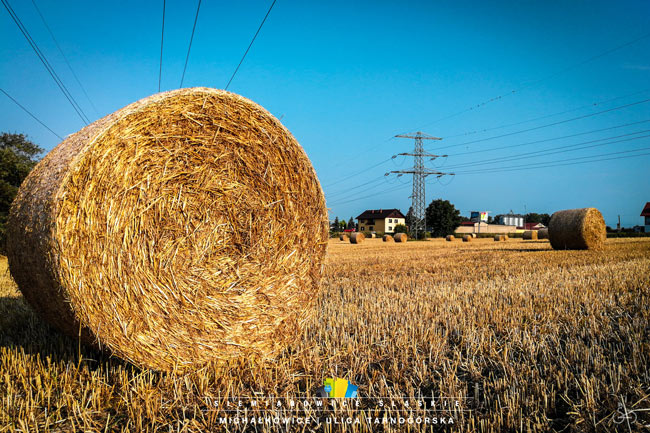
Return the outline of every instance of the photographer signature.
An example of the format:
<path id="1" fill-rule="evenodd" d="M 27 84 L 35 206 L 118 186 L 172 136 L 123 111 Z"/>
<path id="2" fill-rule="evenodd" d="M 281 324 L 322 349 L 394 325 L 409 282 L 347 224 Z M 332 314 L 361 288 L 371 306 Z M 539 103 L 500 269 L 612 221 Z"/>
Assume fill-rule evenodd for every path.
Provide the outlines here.
<path id="1" fill-rule="evenodd" d="M 625 407 L 624 403 L 619 403 L 617 411 L 613 415 L 612 419 L 615 424 L 621 424 L 625 422 L 632 424 L 637 422 L 637 412 L 650 412 L 650 408 L 646 409 L 641 409 L 629 410 Z M 647 424 L 643 426 L 650 429 L 650 424 Z"/>

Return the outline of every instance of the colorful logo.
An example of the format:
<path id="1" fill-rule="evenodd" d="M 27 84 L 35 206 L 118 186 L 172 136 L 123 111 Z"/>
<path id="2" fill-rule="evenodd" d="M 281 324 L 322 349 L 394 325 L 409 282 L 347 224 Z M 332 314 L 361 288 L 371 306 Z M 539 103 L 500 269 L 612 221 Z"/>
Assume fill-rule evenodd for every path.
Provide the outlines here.
<path id="1" fill-rule="evenodd" d="M 336 378 L 326 378 L 324 381 L 324 386 L 317 388 L 317 397 L 343 398 L 356 398 L 358 395 L 357 391 L 358 387 L 350 383 L 348 380 Z"/>

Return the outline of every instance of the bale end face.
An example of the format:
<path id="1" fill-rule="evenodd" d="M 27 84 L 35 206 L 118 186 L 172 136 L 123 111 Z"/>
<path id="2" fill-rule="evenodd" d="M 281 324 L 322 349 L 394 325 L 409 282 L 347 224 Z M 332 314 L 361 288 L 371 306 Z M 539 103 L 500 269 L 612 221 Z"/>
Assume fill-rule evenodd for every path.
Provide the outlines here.
<path id="1" fill-rule="evenodd" d="M 342 241 L 348 241 L 349 239 L 349 237 L 347 235 L 343 234 L 339 236 L 339 240 Z"/>
<path id="2" fill-rule="evenodd" d="M 405 233 L 397 233 L 399 234 L 395 234 L 394 237 L 393 236 L 395 242 L 401 242 L 399 243 L 407 242 L 408 238 L 407 234 Z"/>
<path id="3" fill-rule="evenodd" d="M 385 242 L 394 242 L 394 240 L 392 236 L 390 235 L 384 235 L 382 239 L 384 243 Z"/>
<path id="4" fill-rule="evenodd" d="M 455 240 L 455 236 L 453 235 L 447 235 L 446 237 L 446 241 L 450 242 L 454 240 Z"/>
<path id="5" fill-rule="evenodd" d="M 544 228 L 539 230 L 538 231 L 538 239 L 549 239 L 548 228 Z"/>
<path id="6" fill-rule="evenodd" d="M 470 235 L 464 235 L 462 239 L 464 243 L 465 242 L 469 242 L 474 238 Z"/>
<path id="7" fill-rule="evenodd" d="M 526 240 L 537 240 L 538 238 L 538 231 L 536 230 L 528 230 L 523 233 L 523 239 Z"/>
<path id="8" fill-rule="evenodd" d="M 601 213 L 595 208 L 584 208 L 580 209 L 572 209 L 559 211 L 554 213 L 551 218 L 548 229 L 549 239 L 552 247 L 557 250 L 572 249 L 586 249 L 599 251 L 604 249 L 606 238 L 606 228 L 604 220 Z"/>
<path id="9" fill-rule="evenodd" d="M 350 243 L 354 244 L 358 244 L 362 243 L 365 239 L 364 233 L 356 232 L 350 235 Z"/>

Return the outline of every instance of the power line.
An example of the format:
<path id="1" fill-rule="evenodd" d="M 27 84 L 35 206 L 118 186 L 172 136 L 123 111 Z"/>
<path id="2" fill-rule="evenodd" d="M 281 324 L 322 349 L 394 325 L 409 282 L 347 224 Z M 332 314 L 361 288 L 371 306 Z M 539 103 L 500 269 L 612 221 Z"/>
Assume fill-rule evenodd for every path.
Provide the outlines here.
<path id="1" fill-rule="evenodd" d="M 630 41 L 629 41 L 579 62 L 564 68 L 554 73 L 540 79 L 532 81 L 508 92 L 492 98 L 447 116 L 445 116 L 429 123 L 420 126 L 416 129 L 421 129 L 432 125 L 439 122 L 482 107 L 490 103 L 501 99 L 505 97 L 516 93 L 545 81 L 563 74 L 571 70 L 584 65 L 595 60 L 638 42 L 650 36 L 650 32 L 645 34 Z"/>
<path id="2" fill-rule="evenodd" d="M 326 203 L 329 205 L 339 205 L 344 204 L 355 201 L 364 196 L 365 192 L 364 193 L 348 198 L 346 196 L 346 200 L 342 201 L 336 201 L 332 203 Z M 388 189 L 377 192 L 376 194 L 383 194 L 396 191 L 405 187 L 409 184 L 405 183 L 399 185 L 395 187 L 392 187 Z"/>
<path id="3" fill-rule="evenodd" d="M 323 186 L 325 188 L 338 184 L 342 182 L 358 175 L 366 172 L 383 164 L 384 164 L 392 159 L 396 158 L 397 155 L 393 155 L 392 157 L 382 161 L 376 164 L 365 169 L 345 177 L 340 179 L 336 181 Z"/>
<path id="4" fill-rule="evenodd" d="M 86 125 L 89 121 L 85 114 L 74 98 L 67 89 L 45 57 L 44 55 L 23 24 L 7 0 L 0 0 L 3 4 L 17 26 L 47 70 L 50 75 L 79 116 Z"/>
<path id="5" fill-rule="evenodd" d="M 364 183 L 336 192 L 328 194 L 324 194 L 329 198 L 343 194 L 347 193 L 350 191 L 360 188 L 383 178 L 385 176 L 383 175 L 378 177 Z"/>
<path id="6" fill-rule="evenodd" d="M 164 36 L 165 16 L 166 4 L 166 0 L 163 0 L 162 24 L 161 37 L 161 43 L 160 56 L 159 69 L 158 92 L 160 92 L 161 88 L 162 65 L 163 59 L 163 50 Z"/>
<path id="7" fill-rule="evenodd" d="M 61 140 L 63 140 L 63 138 L 49 127 L 37 117 L 5 91 L 4 89 L 0 88 L 0 91 L 19 107 L 45 128 Z"/>
<path id="8" fill-rule="evenodd" d="M 31 0 L 35 8 L 43 23 L 55 44 L 59 52 L 63 58 L 70 71 L 80 88 L 93 109 L 95 114 L 99 116 L 98 110 L 89 96 L 85 88 L 82 84 L 77 75 L 74 71 L 71 65 L 58 42 L 40 10 L 34 0 Z"/>
<path id="9" fill-rule="evenodd" d="M 277 0 L 273 0 L 273 1 L 266 14 L 264 18 L 258 28 L 248 47 L 245 52 L 236 68 L 226 86 L 225 85 L 225 90 L 227 90 L 243 62 L 245 58 L 253 44 L 260 31 L 271 11 L 273 7 Z"/>
<path id="10" fill-rule="evenodd" d="M 555 122 L 509 133 L 489 137 L 465 142 L 444 147 L 442 148 L 449 148 L 472 144 L 510 136 L 545 128 L 574 121 L 579 120 L 614 111 L 645 103 L 649 102 L 650 99 L 645 99 L 643 100 L 623 105 L 576 117 Z"/>
<path id="11" fill-rule="evenodd" d="M 650 119 L 640 121 L 627 123 L 610 127 L 592 130 L 573 134 L 550 138 L 515 144 L 491 148 L 458 153 L 452 154 L 453 157 L 458 156 L 489 152 L 493 151 L 522 146 L 524 146 L 563 139 L 605 131 L 650 122 Z"/>
<path id="12" fill-rule="evenodd" d="M 619 140 L 585 146 L 579 147 L 575 147 L 581 145 L 601 142 L 640 134 L 650 132 L 650 129 L 617 136 L 604 138 L 582 142 L 570 145 L 560 146 L 553 148 L 532 152 L 528 152 L 501 158 L 495 158 L 488 160 L 465 163 L 450 167 L 454 169 L 472 167 L 480 165 L 487 165 L 517 160 L 532 157 L 536 157 L 568 152 L 618 143 L 623 142 L 637 140 L 643 138 L 650 137 L 649 135 L 627 138 Z"/>
<path id="13" fill-rule="evenodd" d="M 577 111 L 587 108 L 589 108 L 629 97 L 648 92 L 650 89 L 647 89 L 635 92 L 621 96 L 619 96 L 605 100 L 599 101 L 568 110 L 560 112 L 545 115 L 517 122 L 479 130 L 467 131 L 467 132 L 451 135 L 445 135 L 445 140 L 458 137 L 471 135 L 509 127 L 527 123 Z"/>
<path id="14" fill-rule="evenodd" d="M 649 147 L 630 150 L 620 151 L 610 153 L 573 158 L 569 159 L 542 162 L 497 168 L 487 169 L 472 170 L 464 172 L 458 172 L 457 174 L 480 174 L 522 170 L 526 169 L 543 168 L 579 164 L 579 163 L 594 162 L 615 159 L 622 159 L 626 157 L 610 158 L 587 161 L 572 163 L 567 163 L 567 161 L 578 161 L 593 158 L 597 158 L 605 156 L 616 155 L 641 151 L 646 150 L 650 150 L 650 147 Z M 626 158 L 641 156 L 647 154 L 641 154 L 639 155 L 631 155 Z"/>
<path id="15" fill-rule="evenodd" d="M 179 87 L 181 87 L 182 88 L 187 67 L 191 48 L 195 31 L 198 18 L 201 4 L 201 0 L 198 1 L 198 2 L 196 14 L 190 39 L 187 53 L 184 67 L 181 82 Z"/>

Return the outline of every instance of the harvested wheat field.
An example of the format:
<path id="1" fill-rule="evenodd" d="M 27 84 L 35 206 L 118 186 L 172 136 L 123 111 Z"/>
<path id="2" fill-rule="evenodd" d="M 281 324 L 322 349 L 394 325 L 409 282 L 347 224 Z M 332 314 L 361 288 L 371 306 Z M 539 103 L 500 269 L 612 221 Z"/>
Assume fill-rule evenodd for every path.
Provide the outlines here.
<path id="1" fill-rule="evenodd" d="M 6 271 L 6 259 L 2 259 L 0 316 L 0 424 L 8 431 L 393 431 L 524 432 L 642 431 L 650 421 L 650 399 L 650 239 L 607 239 L 604 250 L 552 250 L 548 241 L 525 241 L 494 242 L 491 238 L 453 244 L 440 239 L 423 242 L 386 243 L 374 238 L 357 245 L 330 239 L 321 289 L 300 338 L 274 362 L 239 360 L 218 368 L 211 366 L 181 376 L 138 368 L 85 347 L 53 330 L 38 318 L 25 303 Z M 358 386 L 360 407 L 320 409 L 298 405 L 292 412 L 286 408 L 290 397 L 306 401 L 327 377 L 344 378 Z M 404 401 L 433 396 L 439 399 L 436 408 L 404 407 Z M 250 398 L 274 396 L 274 410 L 247 406 Z M 244 404 L 239 425 L 231 421 L 237 404 Z M 296 412 L 312 421 L 307 426 L 287 416 Z M 379 400 L 396 403 L 396 408 L 379 407 Z M 459 406 L 444 406 L 444 401 L 460 402 Z"/>

